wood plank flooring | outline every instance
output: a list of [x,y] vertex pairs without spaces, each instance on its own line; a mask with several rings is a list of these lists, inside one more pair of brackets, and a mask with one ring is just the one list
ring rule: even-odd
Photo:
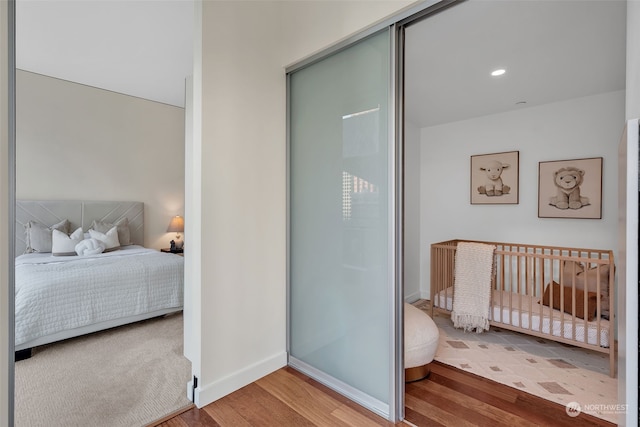
[[[581,414],[574,419],[566,414],[565,407],[458,369],[434,361],[430,379],[407,384],[405,398],[405,422],[397,425],[434,426],[578,426],[613,426],[613,424],[592,416]],[[193,408],[157,424],[158,427],[271,426],[389,426],[393,424],[353,403],[346,398],[291,368],[285,367],[201,409]]]

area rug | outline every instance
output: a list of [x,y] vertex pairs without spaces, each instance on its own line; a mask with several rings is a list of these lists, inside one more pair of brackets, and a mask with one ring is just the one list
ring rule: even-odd
[[183,355],[183,323],[182,314],[174,314],[112,329],[36,348],[31,358],[15,363],[15,427],[54,426],[87,426],[130,427],[146,425],[191,404],[187,398],[186,387],[191,375],[191,364]]
[[[489,331],[481,333],[467,332],[454,328],[449,316],[437,313],[433,318],[440,331],[439,346],[435,356],[438,361],[563,405],[580,405],[581,411],[617,424],[617,379],[609,377],[609,357],[605,354],[567,345],[544,339],[493,327]],[[421,300],[413,305],[430,314],[429,301]]]

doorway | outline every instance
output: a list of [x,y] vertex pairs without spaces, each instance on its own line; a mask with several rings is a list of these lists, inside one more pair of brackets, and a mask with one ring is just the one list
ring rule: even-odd
[[[405,188],[405,295],[406,300],[430,299],[430,244],[454,238],[616,249],[617,217],[617,144],[624,120],[625,76],[626,4],[621,2],[470,2],[460,3],[405,26]],[[538,218],[538,170],[540,161],[604,157],[603,193],[608,212],[599,221]],[[519,151],[519,202],[510,204],[473,204],[471,179],[471,156]],[[586,234],[585,227],[595,232]]]
[[[15,155],[17,196],[24,199],[103,200],[139,200],[145,203],[145,227],[146,246],[156,249],[168,247],[171,237],[166,232],[170,217],[184,210],[184,146],[179,142],[184,140],[184,108],[124,94],[124,89],[102,86],[94,80],[84,80],[76,75],[56,74],[62,68],[88,74],[90,79],[101,73],[88,71],[82,66],[101,62],[110,64],[96,42],[94,49],[83,50],[77,63],[71,48],[63,42],[67,30],[76,34],[70,42],[85,42],[91,39],[88,26],[98,30],[104,22],[110,27],[108,16],[116,15],[123,25],[116,34],[112,32],[102,47],[119,51],[113,48],[129,23],[135,23],[134,31],[143,35],[151,32],[140,31],[140,22],[151,26],[163,12],[176,22],[185,12],[189,2],[139,5],[125,4],[53,2],[49,4],[18,1],[18,49],[18,62],[17,81],[18,110],[17,115],[18,141]],[[106,74],[120,77],[120,83],[131,82],[142,68],[132,66],[134,61],[126,61],[124,76],[112,70]],[[38,48],[44,47],[46,54],[55,56],[56,70],[46,69],[48,55],[28,55],[29,42],[36,43],[35,53],[42,53]],[[172,391],[181,398],[186,398],[187,375]],[[160,23],[161,35],[170,38],[172,30]],[[126,42],[131,46],[145,44],[131,36]],[[169,155],[163,160],[153,154],[164,152]],[[177,88],[184,91],[183,80],[178,80]],[[140,10],[144,19],[136,19],[134,14]],[[170,49],[163,45],[162,50],[169,56]],[[173,338],[181,342],[182,338],[173,333]],[[55,48],[46,45],[54,39]],[[55,172],[55,164],[64,166]],[[106,30],[99,34],[103,37],[110,32]],[[157,418],[166,414],[158,411]],[[180,324],[177,331],[182,335]],[[157,166],[150,166],[158,160]]]

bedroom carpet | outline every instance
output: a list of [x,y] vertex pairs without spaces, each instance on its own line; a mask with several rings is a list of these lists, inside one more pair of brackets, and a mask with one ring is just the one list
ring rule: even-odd
[[183,315],[179,313],[132,324],[36,348],[31,358],[15,363],[15,427],[54,426],[124,426],[128,427],[143,426],[191,404],[186,395],[186,388],[191,376],[191,364],[183,355]]
[[[617,404],[617,379],[609,377],[608,369],[609,363],[608,355],[502,329],[491,327],[490,331],[481,333],[467,332],[454,328],[450,317],[443,314],[436,314],[433,319],[440,331],[440,340],[435,359],[441,362],[563,405],[573,402],[579,403],[582,411],[617,424],[618,413],[609,405]],[[430,315],[429,301],[421,300],[413,304]]]

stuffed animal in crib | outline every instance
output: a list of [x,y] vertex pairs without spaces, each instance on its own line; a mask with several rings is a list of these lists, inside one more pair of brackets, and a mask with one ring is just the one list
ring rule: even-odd
[[494,160],[481,167],[480,170],[486,173],[485,181],[485,185],[478,187],[478,192],[481,194],[485,194],[488,196],[500,196],[504,194],[508,194],[510,190],[509,186],[503,184],[503,181],[501,177],[503,170],[510,167],[510,165],[496,160]]
[[585,171],[574,167],[566,167],[554,172],[554,183],[557,188],[556,196],[550,197],[549,204],[559,209],[579,209],[590,204],[588,197],[581,196],[580,186],[584,180]]
[[578,290],[586,291],[590,294],[593,292],[595,296],[599,288],[601,296],[601,316],[606,319],[610,319],[610,286],[609,279],[611,266],[606,264],[599,268],[592,266],[585,266],[580,262],[565,260],[563,264],[561,279],[564,287],[574,287]]

